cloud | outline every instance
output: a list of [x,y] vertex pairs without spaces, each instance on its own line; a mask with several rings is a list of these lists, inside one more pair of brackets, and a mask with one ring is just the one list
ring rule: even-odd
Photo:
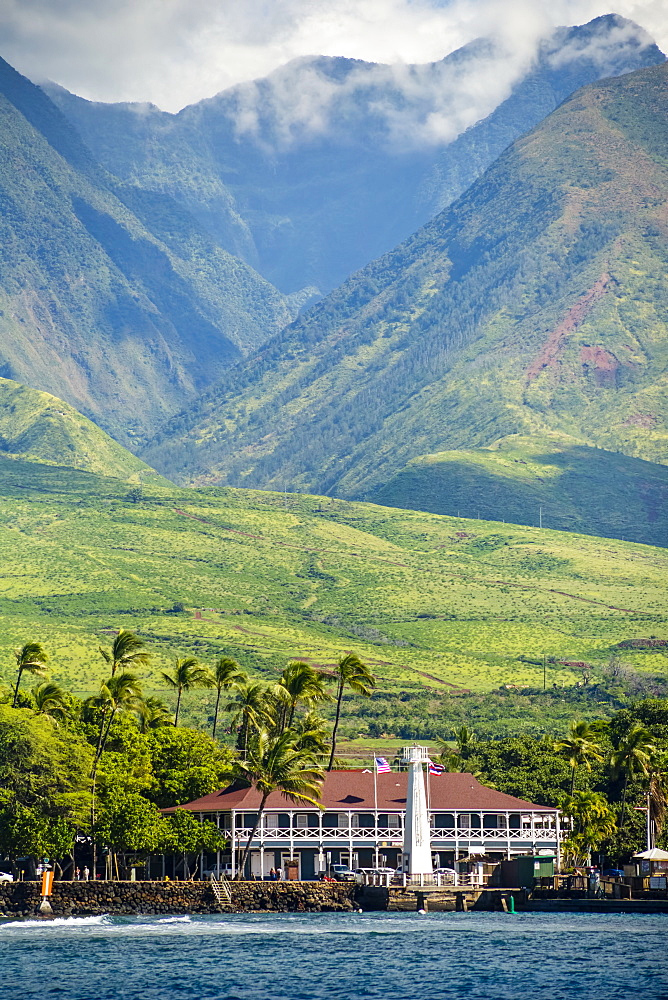
[[[403,65],[435,61],[481,34],[494,33],[509,63],[504,71],[498,60],[499,86],[506,89],[514,68],[530,62],[538,41],[555,25],[581,23],[610,10],[607,0],[355,0],[190,0],[0,0],[0,33],[3,57],[33,79],[52,79],[82,96],[99,100],[151,101],[166,110],[175,110],[245,80],[262,77],[297,57],[322,54],[393,64],[399,80]],[[615,11],[641,23],[664,47],[668,47],[667,0],[619,0]],[[444,127],[437,114],[431,125],[435,132]],[[480,82],[480,89],[495,87],[493,78]]]

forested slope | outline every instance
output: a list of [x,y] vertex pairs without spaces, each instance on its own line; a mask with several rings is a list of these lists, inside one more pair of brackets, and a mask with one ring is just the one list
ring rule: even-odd
[[79,129],[101,163],[132,184],[169,194],[193,213],[223,247],[243,257],[286,294],[313,286],[327,293],[369,261],[390,250],[466,190],[510,143],[536,125],[573,91],[590,82],[663,61],[663,55],[642,28],[612,13],[580,26],[556,29],[540,46],[534,58],[519,63],[499,42],[481,38],[435,63],[401,67],[341,58],[312,57],[295,60],[262,79],[245,83],[170,115],[148,105],[108,105],[86,101],[48,84],[46,90]]
[[507,435],[566,434],[585,444],[653,461],[666,462],[666,363],[667,327],[668,69],[663,65],[585,87],[508,150],[460,200],[391,253],[369,265],[306,314],[189,411],[174,420],[144,453],[149,463],[185,481],[313,490],[347,497],[370,495],[415,456],[437,451],[486,446]]
[[284,298],[248,266],[219,248],[184,209],[163,195],[126,188],[97,164],[72,126],[40,89],[0,60],[0,261],[0,374],[50,392],[71,403],[127,444],[150,432],[243,355],[280,329],[290,318]]

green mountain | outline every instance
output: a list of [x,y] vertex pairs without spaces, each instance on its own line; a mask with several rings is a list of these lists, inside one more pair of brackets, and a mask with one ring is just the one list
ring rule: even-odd
[[[139,500],[119,479],[0,457],[0,675],[7,686],[13,678],[13,649],[29,640],[42,642],[49,652],[52,677],[86,695],[107,675],[98,647],[108,647],[115,628],[138,628],[154,656],[144,676],[146,690],[169,698],[159,674],[179,655],[194,655],[210,665],[218,655],[232,655],[255,675],[272,680],[291,657],[332,665],[343,651],[355,650],[376,672],[379,692],[367,705],[356,698],[354,732],[365,732],[368,719],[389,711],[416,717],[414,698],[426,697],[433,711],[447,707],[449,695],[468,690],[482,693],[506,684],[543,688],[543,656],[547,657],[547,683],[572,690],[582,679],[582,663],[590,664],[591,686],[608,676],[610,655],[623,656],[616,673],[650,683],[668,670],[668,597],[665,586],[668,552],[664,549],[549,530],[448,517],[317,497],[225,489],[187,490],[145,483]],[[191,719],[204,722],[214,709],[212,692],[193,692],[185,707]]]
[[487,448],[443,452],[417,457],[374,493],[373,501],[380,504],[446,514],[533,525],[668,546],[668,467],[590,447],[560,434],[542,439],[511,436]]
[[461,199],[391,253],[366,267],[273,340],[253,359],[235,369],[232,377],[171,424],[144,452],[147,462],[182,481],[307,490],[347,497],[370,497],[412,459],[426,453],[486,447],[509,435],[543,438],[557,432],[599,449],[662,463],[666,461],[668,261],[665,206],[668,195],[668,68],[665,64],[589,86],[578,92],[528,135],[511,146]]
[[535,61],[521,71],[499,43],[482,38],[433,63],[401,67],[319,56],[294,60],[263,79],[245,83],[170,115],[148,105],[107,105],[85,101],[51,85],[44,88],[76,126],[101,163],[129,183],[168,194],[186,207],[223,247],[246,260],[285,293],[296,293],[313,286],[324,294],[343,282],[351,273],[397,245],[467,189],[510,143],[536,125],[571,93],[587,83],[664,61],[662,54],[642,28],[614,14],[581,26],[558,29],[540,45]]
[[70,123],[41,90],[0,60],[0,117],[3,139],[0,151],[0,374],[50,392],[66,400],[126,444],[152,431],[165,419],[288,321],[290,313],[283,297],[248,266],[219,248],[186,211],[165,196],[124,186],[96,163]]
[[152,469],[121,446],[98,427],[68,404],[50,394],[26,387],[8,379],[0,378],[0,456],[73,468],[120,479],[140,482],[143,475],[152,475],[152,481],[162,481]]

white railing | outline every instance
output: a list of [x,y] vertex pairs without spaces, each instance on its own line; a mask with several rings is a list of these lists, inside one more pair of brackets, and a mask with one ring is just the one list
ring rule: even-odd
[[442,874],[442,873],[414,875],[401,874],[397,875],[365,873],[359,876],[361,882],[366,885],[381,887],[445,887],[461,887],[480,888],[486,885],[488,876],[475,873],[462,873]]
[[[299,841],[310,840],[319,842],[334,841],[358,841],[362,840],[403,842],[403,830],[395,828],[380,828],[346,827],[331,828],[265,827],[257,831],[254,840],[289,841]],[[556,841],[557,837],[555,828],[514,829],[502,828],[490,829],[470,828],[443,828],[431,827],[431,843],[445,840],[450,841],[497,842],[501,841],[524,842],[530,844],[536,841]],[[237,828],[234,833],[238,841],[248,840],[252,828]],[[230,830],[221,830],[221,834],[229,839],[232,835]]]

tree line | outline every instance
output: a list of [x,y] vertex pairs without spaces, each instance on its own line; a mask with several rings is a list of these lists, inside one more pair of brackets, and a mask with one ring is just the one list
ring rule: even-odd
[[[376,682],[368,667],[353,653],[344,654],[330,671],[322,671],[302,661],[290,661],[274,684],[251,678],[232,657],[219,657],[211,668],[193,657],[178,658],[161,676],[176,695],[174,714],[161,699],[145,695],[137,671],[148,666],[152,655],[141,638],[130,630],[119,630],[110,648],[98,650],[109,672],[96,694],[81,701],[48,678],[48,654],[39,642],[28,642],[15,652],[16,674],[10,690],[0,697],[0,854],[14,863],[22,857],[33,875],[40,858],[57,858],[62,874],[74,871],[76,851],[90,853],[94,873],[102,851],[110,878],[126,870],[134,858],[156,851],[188,854],[223,849],[224,842],[213,823],[201,823],[184,809],[165,817],[159,808],[183,804],[239,779],[256,786],[263,797],[258,822],[269,794],[278,788],[296,802],[316,802],[325,771],[333,769],[345,691],[371,696]],[[197,687],[216,689],[211,735],[178,725],[183,695]],[[330,700],[336,706],[331,727],[318,713],[317,707]],[[219,739],[223,715],[235,746],[224,746]],[[21,686],[26,674],[40,681],[30,689]]]

